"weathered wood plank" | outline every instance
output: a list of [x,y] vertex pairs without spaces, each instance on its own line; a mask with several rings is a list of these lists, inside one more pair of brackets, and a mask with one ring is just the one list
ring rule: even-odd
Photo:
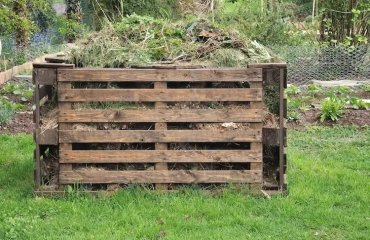
[[284,84],[286,76],[287,76],[286,73],[287,69],[286,68],[282,68],[280,69],[279,88],[279,188],[280,190],[284,190],[285,185],[284,176],[284,168],[285,164],[284,153],[284,138],[285,134],[284,129],[284,121],[285,123],[284,114],[284,104],[285,88]]
[[162,101],[166,102],[191,101],[262,101],[262,89],[253,88],[237,88],[239,89],[230,88],[228,89],[74,89],[68,90],[62,89],[58,90],[58,99],[62,102],[105,102],[116,101],[149,102]]
[[56,84],[57,77],[56,73],[56,69],[50,68],[34,68],[33,72],[34,78],[33,77],[35,85],[36,84],[43,85],[51,85]]
[[71,69],[75,67],[75,65],[73,64],[56,63],[55,63],[33,63],[33,67],[36,68],[50,68],[55,69],[62,68],[66,69],[70,68]]
[[261,152],[248,150],[61,150],[59,154],[60,159],[60,163],[158,163],[163,162],[190,163],[197,162],[201,163],[224,162],[262,162]]
[[67,61],[67,59],[62,57],[45,57],[45,61],[48,63],[52,63],[56,64],[54,63],[60,63],[58,64],[62,63],[66,63]]
[[[155,170],[168,170],[168,166],[166,162],[161,162],[159,163],[154,164]],[[155,130],[167,130],[167,123],[163,122],[156,122],[155,125]],[[157,89],[166,89],[167,87],[167,82],[155,82],[154,84],[154,88]],[[167,150],[168,146],[167,147],[167,143],[155,143],[155,149],[158,150]],[[156,110],[165,109],[168,103],[164,102],[156,102],[155,104],[155,108]],[[166,184],[156,184],[155,187],[159,190],[164,190],[168,189],[168,185]]]
[[260,63],[248,64],[248,67],[253,68],[285,68],[287,67],[287,63],[283,62],[279,63]]
[[262,137],[262,133],[261,129],[252,129],[245,131],[226,131],[218,130],[220,131],[196,130],[152,130],[148,131],[144,130],[108,130],[86,131],[60,130],[59,133],[59,143],[87,143],[132,142],[145,142],[149,143],[154,142],[154,143],[175,142],[261,142]]
[[149,109],[144,110],[81,110],[77,111],[73,110],[69,111],[61,111],[59,114],[59,122],[72,123],[92,122],[95,123],[120,122],[262,122],[262,109],[172,109],[174,110],[166,109],[157,109],[153,110]]
[[35,141],[34,160],[35,164],[34,175],[34,182],[37,189],[40,186],[42,182],[41,177],[41,159],[39,139],[38,131],[40,130],[40,103],[39,101],[40,97],[39,93],[40,85],[39,83],[40,79],[40,75],[37,74],[37,69],[33,69],[32,76],[33,74],[33,83],[35,84],[35,88],[33,97],[35,104],[35,109],[33,113],[33,115],[35,126],[35,133],[34,137]]
[[36,134],[39,134],[39,144],[42,145],[58,145],[58,134],[57,129],[38,129],[40,130],[36,130]]
[[226,82],[245,81],[262,81],[262,70],[257,68],[233,69],[87,69],[83,69],[66,70],[62,69],[58,70],[58,81],[79,81],[83,82],[102,81],[107,81],[122,82],[127,81],[154,82],[161,81],[174,82],[189,81],[193,82],[198,81]]
[[[58,101],[58,104],[59,110],[63,111],[66,110],[71,110],[72,108],[72,104],[68,102],[62,102]],[[71,89],[72,85],[71,83],[67,82],[58,82],[58,91],[62,89]],[[59,151],[66,150],[72,150],[72,144],[70,143],[60,143],[59,146]],[[59,164],[59,171],[68,171],[72,170],[72,164]],[[65,123],[58,123],[59,131],[63,130],[67,130],[71,129],[71,124]]]
[[[278,146],[280,145],[279,140],[280,128],[263,128],[262,131],[263,141],[262,139],[263,144],[273,146]],[[285,127],[284,130],[284,144],[286,147],[286,142],[287,140],[285,136],[286,136],[287,129]]]
[[61,184],[88,183],[94,184],[95,183],[262,183],[262,171],[244,170],[224,170],[216,171],[212,170],[208,171],[183,170],[169,171],[165,170],[141,171],[118,171],[96,170],[75,170],[71,171],[60,171],[59,180]]

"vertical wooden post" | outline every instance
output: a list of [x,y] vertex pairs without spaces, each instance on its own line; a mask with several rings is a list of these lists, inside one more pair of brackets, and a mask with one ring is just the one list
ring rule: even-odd
[[280,68],[279,70],[280,75],[279,80],[279,188],[281,191],[284,190],[284,171],[285,161],[284,148],[285,144],[284,137],[285,132],[284,129],[284,114],[285,112],[284,107],[285,85],[286,73],[287,69],[285,68]]
[[[250,169],[253,170],[260,170],[262,173],[263,163],[262,165],[263,152],[263,148],[262,141],[260,142],[255,142],[251,143],[250,147],[252,151],[257,151],[260,159],[260,162],[254,162],[250,163]],[[255,102],[251,102],[250,104],[250,108],[253,109],[258,109],[262,111],[263,107],[263,98],[261,101]],[[255,88],[262,89],[262,81],[260,82],[252,82],[249,84],[251,88]],[[262,129],[263,125],[262,122],[258,122],[260,123],[249,123],[251,124],[251,128],[258,129]],[[261,140],[262,138],[262,130],[261,132]],[[261,185],[262,183],[262,178],[261,180]]]
[[[57,91],[64,89],[71,89],[72,87],[72,83],[70,82],[59,82],[58,79],[58,71],[57,73]],[[72,103],[68,102],[62,102],[58,101],[58,107],[60,111],[63,110],[71,110],[72,108]],[[64,171],[72,171],[72,164],[60,164],[59,162],[59,174]],[[72,150],[72,143],[58,143],[59,145],[59,151],[64,150]],[[71,124],[67,123],[61,123],[57,122],[59,123],[58,128],[60,130],[70,130],[71,128]],[[66,66],[66,68],[74,68],[74,65],[68,65],[70,66]],[[62,68],[64,67],[59,67]]]
[[[58,106],[60,111],[65,110],[71,110],[72,108],[72,104],[69,102],[59,102],[58,100]],[[58,91],[60,90],[71,89],[72,87],[71,83],[69,82],[58,82]],[[72,144],[70,143],[59,143],[59,151],[66,150],[72,150]],[[66,171],[71,171],[72,169],[72,164],[59,164],[59,172]],[[69,130],[71,129],[71,125],[68,123],[59,123],[59,130]]]
[[34,152],[35,172],[35,176],[34,177],[36,190],[40,187],[41,183],[41,173],[40,152],[39,138],[40,126],[40,105],[39,88],[40,84],[39,83],[39,79],[38,72],[36,68],[34,68],[33,71],[33,80],[35,87],[34,86],[34,91],[33,100],[35,105],[34,114],[34,119],[35,127],[34,134],[35,148]]
[[[159,122],[161,123],[155,123],[155,130],[167,130],[167,123]],[[155,166],[155,170],[168,170],[168,168],[167,163],[156,163]],[[167,83],[165,82],[155,82],[154,84],[154,88],[157,89],[166,89],[167,87]],[[168,146],[167,147],[167,143],[155,143],[155,150],[167,150]],[[155,108],[158,109],[165,109],[167,105],[167,103],[163,102],[156,102],[155,104]],[[157,184],[155,185],[157,190],[164,190],[168,189],[168,185],[166,184]]]

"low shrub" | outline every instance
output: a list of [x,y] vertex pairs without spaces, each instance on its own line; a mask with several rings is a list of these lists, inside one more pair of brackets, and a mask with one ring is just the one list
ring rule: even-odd
[[289,98],[288,97],[287,102],[288,120],[291,121],[295,121],[299,119],[300,117],[299,110],[303,104],[302,99],[300,98],[293,99]]
[[12,111],[23,110],[25,109],[25,105],[21,104],[22,103],[17,103],[10,100],[9,99],[9,98],[5,96],[1,96],[0,94],[0,106],[3,106],[5,108],[11,109]]
[[286,92],[288,96],[296,95],[301,92],[300,91],[300,89],[295,85],[292,84],[288,85],[288,86],[286,90]]
[[362,84],[360,87],[363,91],[368,92],[370,92],[370,84]]
[[355,97],[349,97],[348,101],[349,105],[355,109],[358,109],[365,110],[370,108],[370,103],[368,103],[359,98]]
[[14,111],[10,108],[0,104],[0,124],[8,124],[11,120],[14,113]]
[[334,97],[328,97],[330,98],[326,98],[321,104],[321,118],[320,118],[322,122],[326,120],[336,121],[342,116],[344,107],[344,101],[338,98]]
[[3,86],[3,87],[0,91],[1,94],[12,94],[16,95],[21,96],[27,101],[31,101],[33,96],[33,91],[31,88],[27,87],[24,85],[22,84],[8,83]]
[[309,84],[307,87],[308,94],[312,97],[317,97],[318,94],[322,92],[322,87],[320,85],[316,84],[312,83],[314,84]]

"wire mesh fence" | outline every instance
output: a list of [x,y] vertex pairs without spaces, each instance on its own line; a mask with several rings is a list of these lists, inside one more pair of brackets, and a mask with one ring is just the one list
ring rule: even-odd
[[271,50],[285,60],[288,64],[288,82],[292,84],[301,85],[309,84],[314,80],[324,81],[339,80],[358,80],[358,81],[370,79],[370,46],[368,45],[355,46],[347,47],[325,47],[299,46],[295,47],[289,46],[270,46]]

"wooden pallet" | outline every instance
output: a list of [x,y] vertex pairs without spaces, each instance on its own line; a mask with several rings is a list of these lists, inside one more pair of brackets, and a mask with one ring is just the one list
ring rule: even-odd
[[[284,184],[286,133],[282,116],[279,129],[263,129],[262,123],[264,103],[262,85],[277,85],[280,90],[280,112],[274,113],[281,116],[286,115],[284,93],[286,86],[286,65],[258,65],[243,69],[187,69],[169,68],[129,69],[74,69],[72,64],[46,63],[34,65],[34,81],[36,85],[35,98],[36,109],[34,113],[36,125],[35,134],[36,149],[35,154],[36,168],[35,181],[37,187],[44,184],[41,174],[41,164],[50,152],[58,152],[58,167],[57,174],[59,190],[65,185],[77,185],[154,184],[157,189],[166,189],[174,184],[186,184],[245,183],[262,186],[263,182],[263,146],[275,146],[279,148],[279,154],[273,160],[280,163],[280,181],[277,187],[282,191]],[[57,91],[58,129],[42,129],[39,124],[42,119],[40,115],[41,99],[50,98],[52,89]],[[243,131],[220,129],[202,130],[174,128],[173,124],[226,123],[236,123],[249,124],[249,128]],[[74,105],[92,102],[147,103],[151,107],[134,109],[75,109]],[[172,105],[181,102],[234,102],[241,103],[246,107],[240,108],[177,108]],[[151,128],[122,130],[110,129],[103,130],[89,129],[74,129],[75,124],[150,124]],[[109,148],[96,150],[92,147],[100,144],[148,144],[153,147],[147,149],[113,150]],[[120,165],[139,164],[154,166],[145,169],[127,168],[120,168]],[[194,144],[190,149],[173,149],[170,144]],[[116,88],[100,88],[95,84],[118,84]],[[220,147],[225,144],[242,144],[237,149]],[[228,165],[233,167],[202,168],[203,165],[222,166]],[[183,82],[197,84],[196,87],[184,87]],[[213,87],[211,83],[230,84],[223,87]],[[244,87],[239,87],[229,83],[241,82]],[[185,167],[191,164],[199,164],[196,168]],[[85,149],[79,145],[91,146]],[[173,87],[178,83],[182,87]],[[202,148],[197,148],[197,144],[201,144]],[[214,145],[210,148],[203,146]]]
[[[74,184],[78,183],[99,184],[124,183],[156,183],[158,188],[166,188],[166,183],[255,183],[262,184],[262,71],[258,69],[109,69],[59,69],[57,73],[59,112],[59,137],[60,165],[59,180],[60,184]],[[225,123],[223,122],[250,123],[251,128],[245,131],[207,130],[167,130],[167,124],[174,123]],[[85,102],[154,102],[154,109],[116,110],[99,109],[89,110],[73,110],[71,105]],[[72,124],[79,123],[153,123],[154,129],[149,130],[71,130]],[[244,142],[249,144],[249,148],[237,150],[168,150],[168,143],[218,143],[239,143]],[[167,109],[167,103],[178,102],[251,102],[243,109]],[[152,143],[156,146],[151,150],[73,150],[72,145],[82,143],[86,144],[107,143]],[[190,170],[182,169],[172,170],[167,167],[171,163],[250,163],[250,167],[246,169],[218,170]],[[113,83],[128,82],[141,83],[146,82],[153,83],[153,89],[133,89],[123,88],[115,89],[87,88],[79,89],[71,87],[80,82],[108,82]],[[90,168],[86,169],[75,169],[75,164],[106,164],[110,163],[153,163],[155,167],[150,170],[106,170]],[[168,88],[167,84],[174,82],[246,82],[250,83],[250,88],[206,88],[202,87],[194,88]]]

